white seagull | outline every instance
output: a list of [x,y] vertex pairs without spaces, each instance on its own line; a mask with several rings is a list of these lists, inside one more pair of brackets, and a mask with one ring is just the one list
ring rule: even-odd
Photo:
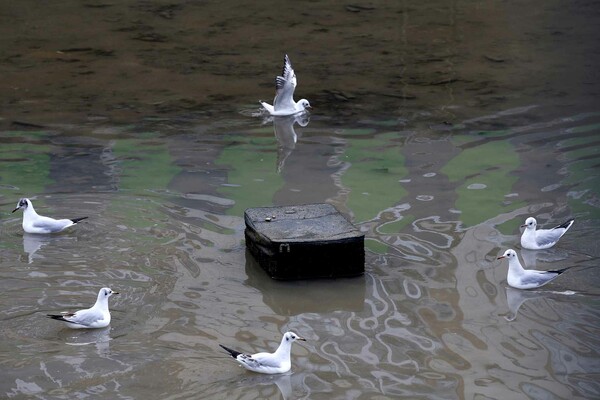
[[507,281],[510,286],[519,289],[531,289],[540,287],[550,282],[567,270],[567,268],[556,270],[547,271],[527,270],[523,268],[519,260],[516,252],[512,249],[507,249],[503,255],[496,259],[508,259],[509,263],[509,267],[507,277]]
[[108,306],[108,300],[111,295],[120,293],[112,291],[110,288],[103,288],[99,291],[96,303],[91,308],[77,311],[75,312],[62,312],[58,315],[48,314],[47,317],[64,322],[69,328],[77,329],[94,328],[103,328],[109,325],[111,320],[111,317]]
[[542,229],[536,230],[537,222],[535,218],[529,217],[521,227],[526,229],[522,232],[521,241],[521,246],[526,249],[538,250],[550,248],[556,244],[560,238],[564,235],[574,222],[573,218],[551,229]]
[[56,233],[61,231],[71,226],[88,217],[69,219],[59,219],[59,220],[44,216],[38,215],[33,206],[31,201],[27,198],[21,198],[17,204],[17,207],[11,212],[13,213],[20,209],[23,209],[23,220],[22,225],[25,232],[41,234]]
[[260,373],[271,374],[276,374],[288,372],[291,368],[291,361],[290,356],[292,343],[297,340],[305,341],[305,339],[292,332],[286,332],[283,336],[281,343],[278,348],[274,353],[270,353],[262,352],[251,355],[242,353],[238,351],[230,349],[220,344],[220,346],[224,349],[239,363],[248,370]]
[[307,99],[302,99],[297,102],[293,100],[294,91],[297,84],[297,80],[288,55],[285,54],[282,75],[276,77],[276,94],[272,105],[260,100],[260,103],[272,116],[280,116],[291,115],[303,112],[305,112],[307,108],[311,108],[310,104]]

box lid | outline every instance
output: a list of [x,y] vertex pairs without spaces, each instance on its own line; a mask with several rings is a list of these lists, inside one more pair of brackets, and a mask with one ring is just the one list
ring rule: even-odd
[[286,206],[251,208],[246,210],[244,214],[247,227],[263,235],[273,242],[292,242],[296,241],[309,242],[324,242],[365,237],[362,233],[353,225],[331,204],[317,204]]

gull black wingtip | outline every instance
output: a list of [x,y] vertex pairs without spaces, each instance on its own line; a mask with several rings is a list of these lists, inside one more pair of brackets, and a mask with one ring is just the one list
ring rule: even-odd
[[567,268],[563,268],[558,270],[551,270],[547,272],[555,273],[559,275],[560,275],[569,269],[571,268],[569,267],[565,267]]
[[58,315],[48,314],[45,316],[51,319],[67,322],[70,322],[66,320],[63,315]]
[[70,219],[74,224],[75,224],[83,220],[88,218],[87,216],[85,217]]
[[569,219],[569,220],[560,225],[559,225],[554,229],[559,228],[563,228],[568,230],[573,223],[574,223],[574,219]]
[[219,346],[229,353],[234,359],[236,359],[238,355],[242,354],[242,353],[235,350],[229,348],[221,344],[219,344]]

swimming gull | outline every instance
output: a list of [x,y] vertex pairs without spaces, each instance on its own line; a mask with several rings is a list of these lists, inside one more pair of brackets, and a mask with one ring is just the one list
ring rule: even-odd
[[283,336],[280,344],[277,350],[273,353],[262,352],[250,355],[219,345],[224,349],[239,363],[248,370],[260,373],[271,374],[276,374],[288,372],[291,368],[291,361],[290,356],[292,343],[297,340],[305,341],[305,339],[292,332],[286,332]]
[[111,295],[119,293],[105,287],[100,290],[97,297],[96,303],[90,308],[73,312],[62,312],[58,315],[54,314],[48,314],[47,317],[64,322],[69,328],[77,329],[94,328],[103,328],[109,325],[111,320],[108,304],[108,300]]
[[55,219],[37,214],[31,202],[28,198],[21,198],[17,204],[17,207],[11,212],[13,213],[20,209],[23,209],[23,220],[22,225],[25,232],[41,234],[56,233],[76,224],[80,221],[89,217],[69,219]]
[[571,227],[574,222],[573,218],[551,229],[542,229],[536,230],[537,222],[535,218],[529,217],[521,227],[526,229],[522,232],[521,241],[521,246],[526,249],[531,249],[536,250],[549,248],[555,245],[558,241],[567,231]]
[[540,287],[550,282],[567,270],[567,268],[556,270],[547,271],[527,270],[523,268],[519,260],[516,252],[512,249],[509,249],[501,256],[497,259],[508,259],[509,263],[509,267],[507,277],[507,281],[510,286],[519,289],[531,289]]

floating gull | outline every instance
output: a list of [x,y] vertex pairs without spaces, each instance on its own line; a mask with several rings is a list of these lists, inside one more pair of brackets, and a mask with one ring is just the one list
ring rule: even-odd
[[99,291],[96,303],[91,308],[77,311],[75,312],[63,312],[59,315],[48,314],[47,317],[64,322],[69,328],[77,329],[90,328],[103,328],[109,325],[111,320],[111,317],[108,306],[108,300],[111,295],[119,293],[113,291],[109,288],[103,288]]
[[524,225],[520,226],[525,228],[521,237],[521,246],[526,249],[531,249],[536,250],[549,248],[555,245],[558,241],[567,231],[571,227],[575,219],[571,219],[562,224],[550,229],[542,229],[536,230],[537,222],[535,218],[529,216]]
[[509,249],[501,256],[497,259],[502,259],[507,258],[509,262],[509,266],[507,278],[508,285],[518,289],[531,289],[541,287],[554,279],[564,272],[568,268],[557,270],[547,271],[525,270],[522,266],[515,251],[511,249]]
[[286,332],[283,336],[281,343],[278,348],[274,353],[270,353],[262,352],[251,355],[242,353],[238,351],[230,349],[222,345],[219,345],[225,350],[240,364],[247,369],[255,372],[269,374],[276,374],[288,372],[291,368],[291,361],[290,356],[292,343],[297,340],[305,341],[305,339],[292,332]]
[[23,220],[22,225],[25,232],[43,234],[60,232],[66,228],[71,226],[88,217],[77,218],[73,219],[59,219],[59,220],[39,215],[37,213],[33,207],[32,202],[26,198],[21,198],[18,203],[16,208],[11,212],[13,213],[22,208],[23,210]]
[[278,116],[290,115],[306,111],[307,108],[311,108],[310,104],[307,99],[302,99],[297,102],[293,100],[294,91],[297,84],[296,76],[288,56],[286,54],[284,58],[284,64],[282,74],[282,76],[276,76],[276,94],[272,105],[262,101],[259,102],[271,115]]

